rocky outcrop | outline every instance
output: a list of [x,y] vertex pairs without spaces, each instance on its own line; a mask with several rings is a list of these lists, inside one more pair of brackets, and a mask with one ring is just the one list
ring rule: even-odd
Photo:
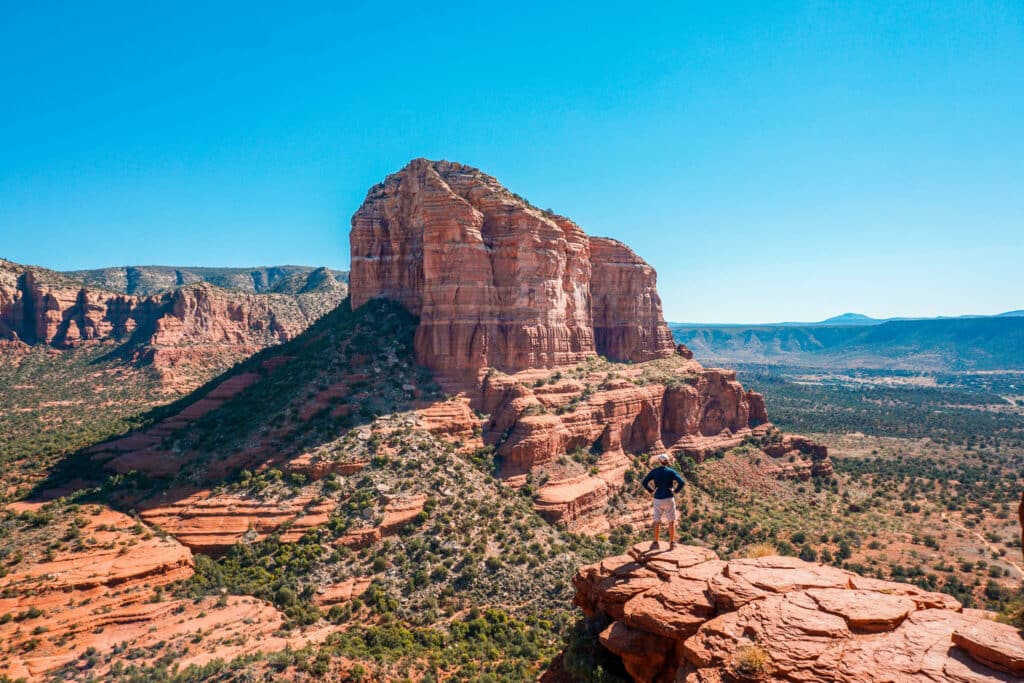
[[566,381],[540,390],[526,387],[513,377],[493,375],[485,379],[483,387],[483,410],[490,415],[485,436],[498,444],[498,452],[509,469],[524,471],[578,448],[637,453],[665,450],[683,453],[700,461],[710,453],[740,444],[746,436],[752,435],[748,395],[735,380],[735,373],[714,369],[705,370],[691,360],[675,366],[664,382],[643,383],[641,368],[624,367],[586,377],[583,381]]
[[260,541],[283,527],[288,527],[280,536],[284,542],[296,542],[309,530],[327,523],[336,505],[331,501],[317,501],[312,494],[274,499],[257,498],[250,495],[203,490],[189,495],[173,492],[173,502],[165,504],[145,503],[140,513],[142,519],[173,535],[179,542],[196,552],[214,555],[221,554],[241,539]]
[[756,680],[861,683],[900,681],[1008,681],[1024,675],[1024,640],[1016,628],[993,621],[995,614],[962,609],[958,601],[944,594],[926,592],[912,585],[869,579],[845,570],[788,557],[767,557],[721,561],[707,548],[685,546],[654,548],[643,542],[628,552],[579,569],[575,578],[575,602],[600,634],[601,645],[620,657],[633,680],[651,682],[719,683]]
[[7,339],[32,344],[40,343],[61,347],[72,346],[80,342],[115,337],[126,337],[138,329],[138,317],[153,315],[154,302],[144,302],[132,297],[88,290],[62,276],[38,269],[28,268],[0,260],[0,333]]
[[[503,476],[517,486],[533,474],[546,481],[537,498],[538,509],[549,520],[568,523],[598,514],[631,463],[625,455],[665,450],[698,460],[751,440],[767,443],[772,432],[762,395],[742,388],[732,371],[703,368],[685,346],[676,346],[665,323],[653,268],[620,241],[588,236],[569,219],[534,207],[479,170],[456,163],[416,159],[374,187],[352,219],[350,284],[353,309],[379,297],[395,300],[419,318],[414,346],[418,362],[438,372],[446,387],[471,396],[471,407],[484,415],[482,439],[495,447]],[[769,458],[787,457],[773,469],[775,476],[801,478],[832,473],[824,447],[809,448],[775,440]],[[551,465],[574,451],[589,452],[594,463],[587,474]],[[475,425],[471,416],[449,409],[453,436],[466,439]],[[432,432],[445,433],[443,425],[433,425]]]
[[122,355],[153,364],[170,381],[184,380],[187,388],[193,375],[208,378],[210,369],[223,368],[265,347],[294,338],[319,317],[338,304],[346,293],[345,286],[330,277],[309,274],[314,288],[294,294],[256,294],[227,290],[205,283],[185,286],[160,295],[135,296],[90,288],[57,272],[0,261],[0,337],[30,345],[40,344],[63,349],[90,343],[111,342],[121,344]]
[[[591,239],[569,219],[535,208],[500,185],[496,179],[461,164],[418,159],[370,190],[362,207],[353,216],[351,234],[351,303],[354,308],[377,296],[396,300],[420,319],[415,345],[418,362],[435,370],[473,378],[485,366],[509,372],[571,364],[597,352],[615,359],[640,361],[673,354],[674,345],[662,318],[654,271],[625,246],[610,240]],[[596,283],[595,272],[604,279]]]
[[656,271],[623,243],[607,238],[591,237],[589,241],[592,276],[590,284],[595,347],[600,354],[617,361],[641,362],[668,355],[675,350],[675,344],[663,318],[661,301],[656,288]]
[[[493,445],[501,465],[500,474],[513,483],[520,483],[525,475],[546,479],[535,500],[537,509],[547,520],[604,532],[610,523],[599,519],[610,494],[622,484],[633,455],[662,451],[700,463],[709,457],[746,444],[764,454],[759,467],[766,477],[804,480],[833,474],[827,448],[804,437],[783,435],[767,422],[762,395],[744,390],[731,371],[703,368],[695,361],[677,356],[652,363],[626,365],[597,362],[578,366],[558,379],[553,376],[534,378],[537,373],[489,373],[482,382],[480,410],[489,416],[483,427],[483,440]],[[596,471],[563,473],[556,463],[575,451],[586,453]]]
[[[229,596],[199,600],[170,598],[171,585],[194,574],[192,553],[174,540],[157,534],[126,515],[98,506],[87,506],[80,514],[79,532],[86,542],[30,563],[26,561],[0,578],[0,634],[7,651],[0,661],[0,678],[43,680],[47,673],[79,658],[84,651],[94,651],[101,655],[129,648],[138,655],[137,664],[151,663],[164,650],[187,645],[177,662],[183,667],[217,658],[229,660],[242,655],[302,645],[327,633],[315,632],[284,638],[277,633],[285,621],[274,606],[257,598]],[[100,679],[112,660],[99,657],[91,673]],[[7,508],[15,512],[35,511],[41,506],[19,502]]]

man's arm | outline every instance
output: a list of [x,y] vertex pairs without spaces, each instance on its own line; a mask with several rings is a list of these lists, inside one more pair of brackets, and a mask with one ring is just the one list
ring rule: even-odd
[[642,481],[642,485],[645,490],[649,493],[653,493],[653,490],[647,485],[653,480],[654,471],[652,470]]
[[684,487],[686,482],[685,481],[678,472],[677,473],[673,468],[672,472],[674,477],[675,483],[674,493],[680,492]]

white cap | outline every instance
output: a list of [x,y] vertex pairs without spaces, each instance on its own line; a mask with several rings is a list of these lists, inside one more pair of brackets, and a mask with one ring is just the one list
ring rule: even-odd
[[670,458],[668,453],[660,453],[656,459],[660,462],[666,464],[670,463]]

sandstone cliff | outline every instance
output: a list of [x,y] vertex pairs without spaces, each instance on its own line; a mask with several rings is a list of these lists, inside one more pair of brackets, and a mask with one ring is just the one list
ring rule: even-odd
[[536,501],[538,510],[550,521],[564,523],[580,531],[603,531],[633,519],[607,517],[602,510],[613,491],[624,484],[627,469],[647,466],[642,454],[664,452],[699,463],[712,456],[742,447],[761,454],[757,468],[766,477],[806,480],[814,476],[832,476],[832,465],[826,448],[804,437],[781,434],[766,418],[762,395],[743,389],[732,371],[704,367],[679,355],[644,363],[618,364],[595,358],[551,374],[547,371],[526,371],[512,375],[492,371],[484,378],[478,409],[487,416],[482,425],[483,440],[494,447],[500,473],[511,485],[524,485],[528,480],[541,481]]
[[[157,536],[130,517],[98,505],[82,507],[72,523],[66,510],[29,503],[15,503],[4,509],[5,514],[48,515],[51,528],[70,528],[89,541],[39,557],[32,555],[46,544],[22,546],[26,557],[9,561],[0,583],[0,636],[8,650],[0,661],[0,678],[46,680],[48,673],[79,658],[84,650],[106,655],[132,647],[138,664],[152,664],[161,648],[186,646],[177,661],[180,666],[294,646],[300,647],[327,634],[322,629],[301,635],[283,636],[276,632],[284,625],[284,616],[272,604],[245,595],[195,600],[169,598],[175,584],[195,573],[192,553],[173,539]],[[101,679],[111,660],[98,660],[91,673]]]
[[187,387],[192,371],[207,366],[224,367],[269,345],[286,341],[301,333],[310,323],[338,304],[346,293],[345,286],[330,276],[321,277],[317,271],[309,276],[308,287],[293,294],[254,294],[222,289],[206,283],[191,284],[159,295],[137,296],[95,289],[54,271],[0,261],[0,338],[28,345],[45,345],[62,350],[88,343],[112,342],[122,345],[118,351],[124,356],[151,363],[169,378],[184,379]]
[[[447,388],[471,398],[470,406],[487,417],[479,424],[466,420],[452,433],[481,432],[484,441],[494,447],[502,476],[514,486],[542,479],[536,507],[550,520],[579,526],[580,530],[604,530],[613,522],[600,515],[611,490],[622,485],[633,455],[665,450],[697,460],[748,443],[764,448],[769,473],[777,477],[804,478],[832,473],[826,449],[805,439],[783,438],[770,424],[762,395],[744,390],[731,371],[703,368],[685,347],[676,347],[663,318],[654,269],[623,244],[613,239],[589,237],[570,219],[534,207],[479,170],[456,163],[418,159],[372,188],[351,221],[351,305],[356,308],[377,297],[395,300],[419,318],[414,345],[417,362],[436,371]],[[572,452],[590,453],[585,467],[563,462]]]
[[[639,500],[628,510],[608,511],[609,498],[626,483],[627,472],[646,466],[645,454],[662,450],[698,462],[733,449],[743,449],[758,477],[803,479],[833,474],[826,448],[801,437],[783,435],[769,423],[762,395],[744,389],[732,371],[702,367],[684,347],[675,347],[663,320],[654,269],[614,239],[590,238],[568,219],[536,209],[481,172],[458,164],[417,160],[370,191],[352,224],[351,307],[338,308],[323,324],[220,383],[148,429],[93,447],[89,453],[108,469],[174,478],[204,462],[202,482],[196,473],[174,503],[139,504],[143,514],[197,550],[222,550],[252,529],[260,536],[288,524],[297,533],[323,522],[323,510],[304,498],[257,505],[205,488],[239,469],[278,466],[311,476],[295,459],[299,433],[319,416],[349,424],[372,412],[374,403],[395,393],[382,415],[402,404],[417,411],[416,423],[463,451],[493,453],[499,476],[511,487],[532,487],[534,508],[549,521],[582,532],[601,532],[647,518]],[[191,338],[214,336],[223,343],[245,343],[241,330],[284,335],[265,309],[234,309],[230,303],[203,296],[175,301],[175,315],[160,321],[150,338],[171,349]],[[230,447],[217,443],[218,462],[210,464],[208,449],[184,442],[170,449],[167,445],[237,403],[272,392],[275,398],[246,410],[230,428],[250,435]],[[414,359],[435,370],[455,397],[441,401],[394,350],[410,342],[386,336],[388,309],[401,310],[384,298],[402,305]],[[308,369],[306,388],[295,385],[299,367]],[[284,387],[298,393],[286,407]]]
[[860,683],[903,681],[956,681],[960,682],[1009,681],[1024,676],[1024,640],[1014,627],[993,621],[995,614],[965,609],[951,596],[923,591],[912,585],[867,578],[847,571],[788,557],[766,557],[721,561],[707,548],[684,546],[655,549],[647,543],[635,545],[628,553],[580,568],[575,578],[576,603],[599,632],[602,645],[619,657],[634,680],[648,682],[718,683],[755,680]]
[[656,274],[653,268],[622,243],[612,239],[592,237],[589,241],[592,270],[591,290],[592,298],[592,318],[596,350],[613,360],[641,362],[671,354],[675,344],[662,316],[661,302],[656,289]]
[[662,317],[653,270],[625,246],[610,240],[593,240],[569,219],[535,208],[480,171],[455,163],[418,159],[370,190],[362,207],[353,216],[350,236],[352,307],[377,297],[393,298],[421,319],[416,339],[417,360],[435,370],[472,376],[486,366],[508,371],[572,364],[596,352],[614,359],[640,361],[670,355],[675,349]]

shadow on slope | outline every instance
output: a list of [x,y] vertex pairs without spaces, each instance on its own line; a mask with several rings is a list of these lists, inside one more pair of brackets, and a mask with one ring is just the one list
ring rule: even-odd
[[[420,396],[436,397],[437,389],[428,372],[414,365],[411,342],[416,320],[398,305],[384,301],[373,301],[353,313],[346,301],[292,341],[259,352],[185,396],[142,417],[146,428],[76,452],[59,463],[33,491],[32,497],[50,497],[104,482],[92,495],[126,503],[138,501],[138,495],[182,485],[218,484],[247,468],[281,461],[313,448],[380,415],[410,408]],[[107,477],[119,471],[122,477]]]
[[[509,488],[491,475],[493,464],[452,440],[443,440],[422,426],[413,410],[443,399],[430,374],[412,362],[415,319],[396,304],[376,299],[354,312],[344,303],[292,342],[260,352],[185,398],[149,413],[150,427],[83,450],[65,460],[35,492],[40,497],[68,496],[73,502],[102,501],[125,510],[139,510],[142,520],[194,547],[197,574],[174,589],[179,596],[253,595],[274,603],[287,617],[287,628],[343,626],[320,649],[273,654],[267,661],[279,671],[316,659],[331,670],[355,659],[372,670],[371,678],[393,680],[414,671],[450,680],[530,680],[562,646],[562,634],[573,620],[567,610],[574,568],[625,547],[626,539],[585,539],[545,523],[534,511],[529,496]],[[77,664],[60,670],[70,680],[79,680]],[[175,653],[166,651],[158,662],[170,666]],[[291,509],[286,521],[275,511]],[[113,666],[116,652],[103,664]]]

